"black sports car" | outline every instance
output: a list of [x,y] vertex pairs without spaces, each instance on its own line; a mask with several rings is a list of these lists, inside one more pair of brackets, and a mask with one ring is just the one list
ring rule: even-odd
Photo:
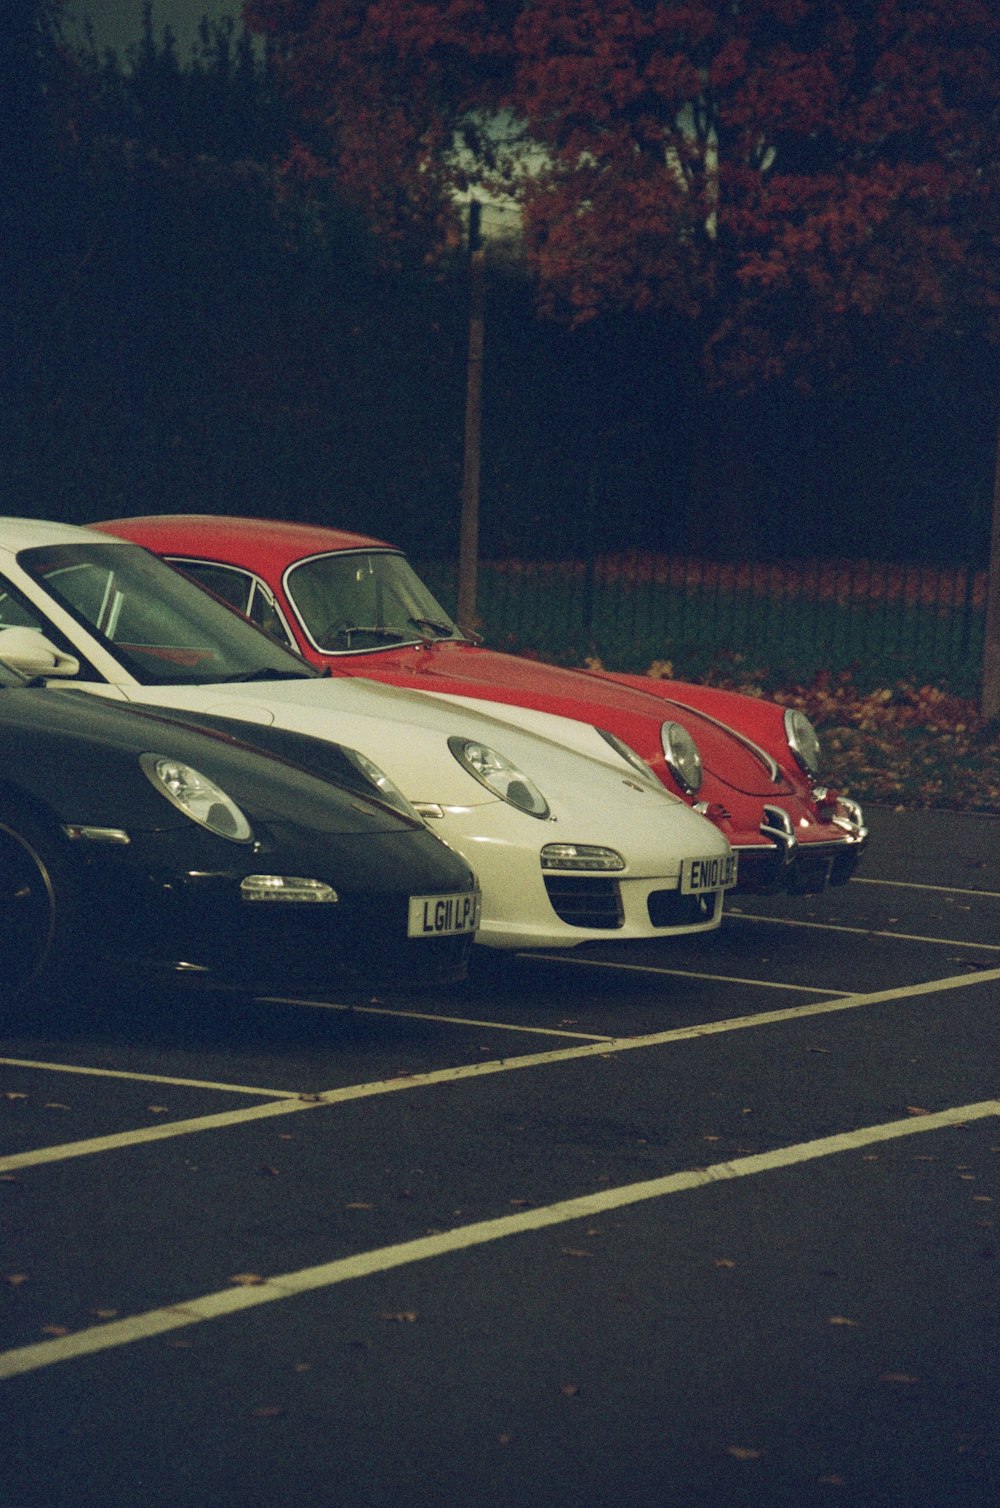
[[195,727],[188,716],[148,712],[67,691],[38,688],[0,661],[0,1007],[23,1000],[58,1002],[136,968],[198,976],[260,994],[356,983],[367,987],[447,982],[463,978],[478,919],[479,889],[467,863],[433,835],[372,762],[354,751],[295,734],[261,729],[216,718]]

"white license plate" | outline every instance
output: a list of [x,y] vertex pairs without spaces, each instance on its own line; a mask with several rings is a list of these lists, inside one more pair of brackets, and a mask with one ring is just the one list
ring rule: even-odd
[[697,859],[682,860],[680,890],[682,894],[696,894],[730,888],[736,883],[738,855],[734,852],[728,854]]
[[480,897],[478,892],[465,892],[457,894],[410,897],[409,904],[408,937],[430,937],[462,934],[475,932],[479,924]]

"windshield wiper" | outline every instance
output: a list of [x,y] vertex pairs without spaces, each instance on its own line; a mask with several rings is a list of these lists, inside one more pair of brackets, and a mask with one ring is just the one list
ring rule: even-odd
[[418,628],[427,628],[444,637],[453,637],[453,629],[451,625],[426,617],[410,617],[408,621]]
[[281,670],[274,668],[261,668],[256,670],[220,677],[213,677],[213,681],[217,681],[222,684],[295,680],[317,678],[310,670],[305,667],[301,670]]

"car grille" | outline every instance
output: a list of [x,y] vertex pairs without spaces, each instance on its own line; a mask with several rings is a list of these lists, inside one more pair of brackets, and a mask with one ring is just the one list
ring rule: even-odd
[[617,929],[623,925],[624,915],[618,882],[612,879],[587,877],[574,874],[545,874],[545,884],[549,899],[558,917],[567,925],[596,929]]
[[709,922],[713,918],[716,898],[714,891],[703,895],[683,895],[677,889],[652,892],[648,898],[648,909],[650,921],[654,927],[693,926]]

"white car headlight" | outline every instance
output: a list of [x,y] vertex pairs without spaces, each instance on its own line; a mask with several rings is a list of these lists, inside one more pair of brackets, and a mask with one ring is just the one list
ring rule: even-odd
[[809,718],[800,709],[790,708],[785,711],[784,718],[785,731],[792,754],[802,770],[809,776],[814,779],[819,775],[821,766],[821,750],[819,738]]
[[542,819],[549,817],[549,806],[535,784],[510,761],[493,749],[477,741],[457,736],[448,738],[448,746],[454,756],[467,771],[493,794],[529,815]]
[[661,741],[665,757],[672,772],[684,790],[690,794],[696,794],[702,782],[702,763],[700,753],[693,737],[680,723],[666,722],[661,727]]
[[421,818],[411,803],[388,776],[375,762],[359,751],[345,746],[341,746],[343,753],[367,780],[375,787],[378,798],[386,804],[414,821],[423,822]]
[[246,816],[236,804],[215,782],[181,761],[153,753],[144,753],[139,760],[140,766],[153,785],[175,806],[190,819],[221,837],[237,842],[248,842],[252,837],[252,831]]

